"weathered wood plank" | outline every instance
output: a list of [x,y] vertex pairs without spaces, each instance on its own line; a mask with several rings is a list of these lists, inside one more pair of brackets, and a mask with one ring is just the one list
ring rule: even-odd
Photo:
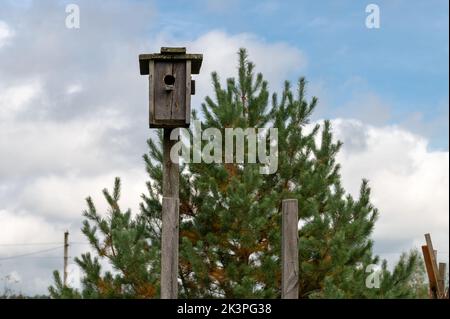
[[172,92],[173,91],[166,91],[166,86],[164,82],[164,77],[168,74],[172,74],[172,63],[168,62],[167,63],[159,62],[155,64],[155,84],[154,88],[155,114],[155,121],[164,120],[170,120],[171,118]]
[[428,277],[429,282],[430,294],[430,298],[433,299],[437,299],[437,283],[435,279],[435,275],[433,271],[431,255],[429,249],[426,244],[421,247]]
[[298,249],[298,201],[295,199],[288,199],[282,201],[282,299],[298,299],[299,272]]
[[150,60],[149,63],[149,71],[150,69],[149,76],[149,123],[151,128],[151,123],[155,122],[154,121],[155,116],[154,112],[155,110],[154,91],[154,60]]
[[176,140],[170,140],[170,135],[173,129],[169,128],[164,128],[163,149],[163,197],[172,197],[179,198],[179,168],[178,161],[173,162],[170,157],[170,151],[177,142]]
[[174,90],[172,93],[172,104],[171,106],[172,110],[172,114],[171,119],[176,120],[185,120],[186,116],[186,85],[185,87],[186,79],[186,61],[179,62],[173,63],[173,74],[176,78],[175,83]]
[[148,61],[151,60],[169,62],[177,61],[181,61],[192,60],[192,65],[191,74],[199,74],[201,67],[203,58],[203,54],[169,54],[153,53],[151,54],[140,54],[139,57],[140,74],[145,75],[149,74]]
[[441,296],[442,293],[438,284],[439,276],[438,278],[439,274],[438,265],[436,259],[436,254],[432,244],[431,235],[427,233],[428,234],[425,234],[426,245],[428,249],[429,253],[432,272],[433,285],[437,288],[436,289],[437,296]]
[[160,52],[162,54],[186,54],[186,47],[161,47]]
[[161,299],[176,299],[178,292],[178,257],[179,235],[179,199],[172,197],[163,197],[162,208],[162,231],[161,254]]
[[161,255],[161,299],[176,299],[178,287],[178,261],[179,239],[179,166],[176,158],[174,163],[170,157],[170,151],[172,147],[177,141],[170,140],[170,134],[172,130],[165,128],[163,142],[163,194],[162,217],[162,232]]
[[187,60],[186,63],[185,82],[186,80],[186,89],[185,96],[186,94],[185,101],[186,105],[185,110],[185,115],[184,113],[186,125],[189,125],[191,121],[191,93],[192,95],[191,84],[192,81],[191,76],[191,61]]

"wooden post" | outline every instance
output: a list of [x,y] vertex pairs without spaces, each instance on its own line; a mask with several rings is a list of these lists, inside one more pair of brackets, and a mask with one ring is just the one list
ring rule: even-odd
[[434,250],[431,238],[431,236],[429,233],[425,234],[426,244],[426,245],[429,252],[432,272],[431,275],[432,275],[433,285],[435,287],[436,291],[437,298],[441,297],[442,291],[441,293],[440,287],[438,283],[439,279],[439,272],[437,263],[436,258],[437,252]]
[[433,299],[437,299],[437,285],[435,281],[435,275],[433,271],[431,255],[427,245],[423,245],[422,248],[421,246],[423,255],[429,282],[429,286],[430,298]]
[[63,282],[64,286],[67,286],[68,270],[67,272],[68,264],[68,250],[69,244],[68,239],[69,233],[70,232],[66,231],[64,233],[64,263],[63,278]]
[[299,272],[298,249],[298,201],[295,199],[282,200],[282,299],[298,299]]
[[430,234],[425,234],[426,245],[422,246],[422,250],[425,264],[428,276],[430,289],[430,298],[435,299],[443,298],[445,294],[445,277],[443,283],[441,283],[440,272],[444,271],[445,274],[445,267],[441,269],[442,265],[438,267],[437,260],[437,252],[438,251],[434,250]]
[[178,258],[179,236],[179,165],[171,160],[170,155],[170,151],[172,147],[177,141],[170,140],[170,134],[173,129],[164,128],[163,153],[163,192],[162,215],[161,269],[161,299],[176,299],[178,287]]
[[179,169],[178,158],[171,161],[171,150],[178,141],[170,141],[170,135],[173,129],[190,126],[191,96],[195,90],[192,86],[191,74],[199,74],[203,58],[203,54],[186,54],[186,47],[162,47],[160,53],[144,54],[139,54],[139,67],[141,75],[149,75],[149,128],[163,128],[163,187],[161,245],[161,299],[172,299],[177,298],[178,277],[179,218]]

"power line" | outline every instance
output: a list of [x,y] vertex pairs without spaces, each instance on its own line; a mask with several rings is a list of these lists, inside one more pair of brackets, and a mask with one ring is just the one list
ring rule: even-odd
[[[49,245],[61,245],[61,242],[38,242],[34,243],[7,243],[1,244],[0,242],[0,246],[6,246],[4,247],[11,246],[36,246],[40,245],[44,246]],[[87,242],[69,242],[69,245],[88,245],[91,243]]]
[[60,242],[42,242],[40,243],[16,243],[0,244],[0,246],[26,246],[43,245],[59,245],[62,243]]
[[[31,259],[62,259],[62,257],[60,256],[24,256],[20,258]],[[75,257],[70,256],[69,258],[70,258],[74,259]],[[0,259],[2,261],[4,261],[4,259]],[[15,256],[11,256],[11,258],[13,257]],[[4,258],[8,258],[10,257],[6,257]],[[14,259],[10,259],[8,260],[12,260]]]
[[56,247],[48,249],[32,252],[24,254],[17,255],[6,257],[0,258],[0,261],[5,260],[13,259],[18,258],[25,257],[29,256],[43,253],[56,250],[61,248],[65,246],[58,246],[60,247]]

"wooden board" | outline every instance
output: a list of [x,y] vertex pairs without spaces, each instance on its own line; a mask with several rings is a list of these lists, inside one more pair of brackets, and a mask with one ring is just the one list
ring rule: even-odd
[[161,299],[176,299],[178,294],[178,259],[179,251],[178,253],[179,239],[179,199],[172,197],[163,197],[162,204],[162,228],[161,251]]
[[186,61],[185,71],[186,69],[185,76],[185,84],[186,82],[185,95],[185,122],[188,126],[190,124],[191,108],[190,106],[191,102],[192,87],[191,86],[192,82],[191,77],[191,61]]
[[161,299],[173,299],[177,298],[178,281],[178,265],[179,243],[179,165],[173,162],[170,157],[170,151],[176,141],[170,139],[170,134],[173,129],[164,129],[163,150],[163,191],[162,214],[162,227],[161,250]]
[[185,60],[180,62],[176,62],[172,63],[173,69],[173,74],[176,78],[174,87],[171,106],[172,113],[171,118],[173,120],[185,120],[186,116],[186,64]]
[[436,258],[436,254],[437,254],[434,249],[433,246],[430,234],[425,234],[426,244],[427,250],[428,248],[428,253],[430,260],[430,268],[432,271],[431,276],[432,274],[433,284],[436,288],[436,292],[439,297],[442,293],[438,284],[439,278],[439,272],[437,263]]
[[[154,118],[156,122],[184,121],[186,114],[186,61],[165,62],[157,61],[156,60],[154,70],[155,74],[154,79],[155,79],[154,90],[154,112],[155,116]],[[167,75],[173,75],[175,78],[175,82],[173,86],[173,90],[168,91],[164,82],[164,77]]]
[[170,120],[171,116],[172,92],[167,92],[166,87],[163,80],[166,74],[172,74],[172,63],[168,63],[156,62],[155,64],[154,77],[155,81],[154,88],[154,99],[155,103],[154,107],[155,113],[154,111],[156,121],[165,120]]
[[436,288],[437,284],[431,263],[432,263],[430,256],[428,247],[425,245],[421,246],[423,255],[429,282],[430,289],[432,294],[432,297],[436,298]]
[[171,62],[172,61],[186,61],[188,60],[192,62],[192,66],[191,73],[194,74],[199,74],[202,63],[203,58],[203,54],[166,54],[155,53],[151,54],[139,54],[140,75],[145,75],[149,74],[148,61],[152,60],[156,62],[157,61]]
[[155,101],[154,100],[154,61],[150,59],[149,64],[149,71],[150,69],[149,76],[149,119],[150,127],[152,127],[152,125],[151,124],[155,122],[154,106]]

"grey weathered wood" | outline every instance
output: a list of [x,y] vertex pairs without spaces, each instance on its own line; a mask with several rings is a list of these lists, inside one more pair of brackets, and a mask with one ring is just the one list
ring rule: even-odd
[[[149,74],[149,124],[150,128],[166,128],[189,127],[190,123],[191,104],[191,94],[195,94],[195,87],[192,83],[191,75],[199,73],[201,64],[203,58],[201,54],[186,54],[186,48],[161,47],[161,53],[147,54],[141,54],[139,57],[140,68],[141,74]],[[164,78],[175,80],[170,83],[165,83]]]
[[203,58],[203,54],[190,54],[175,52],[166,53],[164,52],[160,52],[162,53],[141,54],[139,56],[140,75],[145,75],[149,74],[148,62],[149,60],[168,61],[175,61],[188,60],[192,61],[192,74],[199,74],[201,67]]
[[167,93],[166,88],[163,78],[168,74],[172,74],[173,70],[173,65],[169,62],[162,62],[158,63],[155,63],[155,72],[154,76],[155,82],[154,90],[155,110],[155,121],[166,120],[171,120],[171,111],[173,96],[172,91],[168,92]]
[[164,129],[163,148],[163,197],[172,197],[179,198],[179,166],[176,158],[174,163],[170,157],[170,151],[177,142],[176,140],[170,140],[170,135],[173,129],[167,128]]
[[170,155],[170,151],[172,147],[177,141],[170,140],[170,134],[173,129],[164,129],[163,150],[163,194],[162,217],[162,232],[161,255],[161,299],[173,299],[177,298],[178,279],[178,258],[179,236],[179,167],[177,159],[171,160]]
[[162,54],[186,54],[186,48],[184,47],[161,47],[160,52]]
[[282,299],[298,299],[299,271],[298,248],[298,201],[295,199],[288,199],[282,201]]
[[68,251],[69,243],[68,239],[69,233],[70,232],[66,231],[64,233],[64,263],[63,278],[63,282],[64,286],[67,286],[68,272],[68,268],[67,270],[68,264]]
[[438,266],[439,274],[439,280],[438,284],[442,295],[441,294],[441,298],[444,298],[445,290],[446,270],[447,264],[445,263],[439,263],[439,268]]
[[172,92],[171,104],[171,108],[172,112],[171,117],[172,120],[176,120],[185,121],[186,119],[186,87],[185,85],[186,81],[186,77],[187,63],[190,61],[183,61],[179,62],[173,62],[173,73],[176,79],[176,83]]
[[161,255],[161,299],[176,299],[178,292],[178,257],[179,235],[179,199],[172,197],[163,197],[162,208],[162,232]]
[[191,76],[191,62],[190,60],[186,61],[185,72],[185,84],[186,82],[185,91],[185,121],[188,126],[190,123],[191,106],[190,108],[191,101],[191,93],[192,95],[191,84],[192,81]]
[[[184,61],[164,62],[156,61],[154,69],[154,113],[155,115],[154,120],[155,124],[160,124],[163,128],[164,125],[172,127],[183,126],[188,126],[189,124],[190,111],[187,113],[186,106],[190,101],[190,94],[189,96],[189,100],[186,99],[186,80],[187,64],[190,65],[190,61]],[[174,84],[169,91],[167,86],[164,82],[164,78],[168,75],[171,75],[176,79]]]
[[154,91],[154,60],[150,60],[149,63],[149,113],[149,123],[154,123],[155,119],[155,113],[154,115],[155,110]]

